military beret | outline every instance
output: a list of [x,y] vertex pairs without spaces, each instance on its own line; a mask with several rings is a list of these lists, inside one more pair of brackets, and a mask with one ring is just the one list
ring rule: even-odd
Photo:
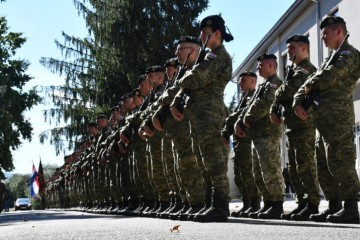
[[139,88],[135,88],[131,93],[131,96],[141,96],[141,93]]
[[293,41],[298,42],[302,42],[308,44],[309,44],[309,40],[307,36],[303,35],[294,35],[290,37],[286,40],[286,43],[292,42]]
[[167,67],[171,67],[171,66],[176,68],[179,64],[178,59],[176,58],[170,58],[172,59],[168,59],[165,63],[164,65],[165,69]]
[[250,72],[246,71],[246,72],[241,73],[239,77],[248,76],[257,78],[257,76],[254,72]]
[[91,121],[86,125],[89,127],[97,127],[97,123],[95,121]]
[[122,102],[126,99],[132,97],[131,93],[125,93],[125,94],[121,96],[120,101],[121,102]]
[[96,120],[104,119],[108,119],[106,115],[102,114],[100,116],[99,114],[96,118]]
[[346,24],[343,18],[342,18],[338,16],[330,16],[328,17],[327,17],[323,20],[322,21],[320,25],[320,29],[322,29],[327,26],[340,23],[341,24],[347,25]]
[[165,70],[162,66],[156,65],[158,66],[153,66],[146,69],[146,74],[152,73],[155,72],[165,72]]
[[222,34],[223,39],[227,42],[232,41],[234,38],[231,33],[226,33],[225,26],[225,22],[223,18],[219,15],[212,15],[205,17],[200,23],[200,30],[204,29],[205,27],[209,27],[213,30],[220,30]]
[[273,54],[264,53],[262,54],[259,56],[258,56],[257,60],[260,61],[268,59],[275,59],[276,61],[277,57]]
[[119,106],[114,106],[111,108],[111,112],[117,111],[121,111],[120,110]]
[[145,80],[146,80],[146,74],[141,75],[138,79],[138,84],[139,84]]
[[178,45],[182,43],[191,43],[196,44],[200,46],[202,45],[200,38],[196,37],[188,36],[182,36],[178,41],[177,43]]

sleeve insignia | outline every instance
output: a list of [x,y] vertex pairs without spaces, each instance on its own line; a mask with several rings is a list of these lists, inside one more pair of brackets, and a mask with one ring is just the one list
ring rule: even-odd
[[278,85],[273,83],[271,83],[268,85],[272,88],[273,88],[277,89],[278,87]]
[[351,54],[351,51],[345,50],[343,51],[341,51],[340,54],[349,55]]
[[208,52],[207,55],[208,58],[215,58],[218,56],[216,54],[212,52]]

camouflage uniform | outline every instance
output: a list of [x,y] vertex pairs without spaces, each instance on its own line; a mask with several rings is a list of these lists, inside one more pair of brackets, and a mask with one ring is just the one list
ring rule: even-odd
[[[281,171],[280,148],[280,126],[272,126],[269,117],[269,108],[273,100],[276,89],[280,86],[282,82],[276,74],[268,77],[265,82],[259,85],[257,92],[254,96],[257,99],[252,99],[250,104],[243,110],[239,118],[239,121],[250,125],[250,128],[246,129],[246,134],[253,141],[254,147],[254,154],[257,155],[254,159],[254,168],[260,168],[264,184],[258,184],[259,190],[264,198],[264,202],[268,201],[277,202],[283,202],[283,194],[284,182]],[[266,185],[266,189],[261,188],[262,185]],[[254,176],[255,180],[260,176]]]
[[[289,160],[289,172],[290,180],[296,192],[299,205],[304,205],[308,202],[316,206],[318,206],[320,202],[319,187],[316,170],[316,164],[314,160],[315,129],[311,118],[306,121],[300,120],[295,114],[292,108],[293,96],[309,75],[317,69],[306,58],[297,65],[294,69],[294,74],[287,79],[287,81],[282,84],[276,92],[274,101],[269,111],[276,114],[281,105],[284,109],[283,113],[284,121],[284,129],[287,136],[287,149]],[[304,198],[306,193],[307,197]]]
[[[322,65],[317,72],[309,77],[294,97],[294,106],[301,104],[305,98],[305,87],[311,88],[313,92],[317,93],[313,106],[314,124],[319,133],[317,136],[317,154],[318,176],[320,185],[324,192],[326,198],[331,201],[335,199],[345,200],[343,216],[350,216],[346,213],[356,214],[355,219],[358,223],[359,216],[357,204],[360,187],[359,179],[355,167],[355,150],[353,144],[353,127],[355,119],[353,100],[353,94],[356,83],[360,76],[360,54],[358,50],[345,41],[338,51],[335,57],[330,56]],[[330,17],[327,19],[341,19],[337,17]],[[322,147],[326,154],[321,153]],[[340,221],[345,221],[340,215]],[[334,216],[337,214],[328,216],[329,217]]]
[[227,175],[227,162],[223,153],[223,147],[220,140],[222,124],[225,117],[223,102],[223,95],[224,89],[232,74],[232,65],[231,58],[222,44],[214,50],[207,53],[204,60],[198,64],[194,66],[192,70],[187,72],[183,78],[179,80],[179,86],[183,89],[187,89],[191,91],[192,104],[190,109],[192,122],[190,127],[196,131],[197,146],[194,146],[195,150],[198,149],[201,155],[201,161],[210,177],[213,190],[213,207],[220,212],[228,212],[228,205],[227,205],[229,190],[229,181]]
[[[240,114],[242,110],[250,100],[254,93],[254,91],[249,91],[246,96],[244,92],[239,102],[239,104],[235,110],[225,121],[225,125],[223,128],[222,133],[223,137],[229,140],[230,135],[233,135],[233,141],[234,155],[233,159],[234,163],[233,170],[234,168],[234,180],[243,200],[244,206],[241,212],[248,209],[251,205],[251,200],[260,197],[258,189],[255,183],[253,172],[252,155],[252,142],[250,138],[246,136],[242,138],[240,138],[233,134],[234,132],[234,125]],[[239,216],[240,212],[237,212],[231,215],[234,216]]]

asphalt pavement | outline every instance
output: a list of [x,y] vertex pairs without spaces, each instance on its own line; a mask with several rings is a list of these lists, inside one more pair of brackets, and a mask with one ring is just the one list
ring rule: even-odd
[[[359,239],[360,231],[360,224],[339,224],[306,222],[308,221],[299,222],[280,220],[265,220],[241,218],[234,218],[230,217],[228,223],[199,223],[187,221],[177,221],[152,218],[118,216],[98,214],[93,214],[71,211],[42,211],[34,210],[32,211],[22,211],[2,213],[0,216],[0,240],[30,240],[28,239],[41,240],[58,239],[62,240],[79,239],[89,240],[116,239],[137,239],[141,240],[146,239],[175,239],[234,240],[242,239],[257,240],[261,239],[292,240],[298,240]],[[284,202],[284,211],[290,211],[297,206],[294,200],[290,199]],[[242,207],[242,203],[235,200],[230,203],[230,209],[235,210]],[[327,201],[321,201],[320,210],[326,209],[327,205]],[[179,232],[169,230],[179,224]]]

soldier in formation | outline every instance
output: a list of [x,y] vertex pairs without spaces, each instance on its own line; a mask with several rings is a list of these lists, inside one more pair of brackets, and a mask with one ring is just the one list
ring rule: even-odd
[[[263,219],[282,219],[300,221],[325,221],[337,223],[359,223],[358,196],[360,185],[354,166],[353,130],[354,114],[352,99],[355,84],[360,75],[360,53],[347,42],[346,22],[340,17],[329,17],[323,20],[320,26],[323,40],[332,53],[318,70],[309,61],[309,39],[303,35],[292,35],[286,41],[289,59],[292,63],[283,82],[277,75],[278,67],[277,58],[274,54],[264,53],[258,56],[257,72],[265,81],[257,85],[258,74],[246,70],[240,74],[238,81],[242,93],[239,103],[234,112],[227,117],[223,99],[224,89],[232,75],[232,61],[223,44],[234,39],[226,29],[224,18],[218,15],[210,15],[200,22],[200,38],[189,36],[180,37],[177,43],[176,58],[168,59],[165,64],[148,67],[139,78],[137,88],[121,97],[118,105],[112,107],[109,116],[103,114],[87,124],[88,137],[74,153],[65,157],[64,165],[58,168],[47,184],[46,195],[49,208],[63,208],[89,212],[161,218],[202,222],[226,222],[229,216],[229,188],[227,152],[231,135],[234,141],[234,168],[235,182],[243,200],[243,208],[230,214],[234,217],[247,217]],[[284,183],[280,158],[281,129],[284,130],[289,161],[290,180],[295,190],[298,206],[289,213],[283,213]],[[329,202],[329,207],[326,211],[319,213],[320,186]]]

